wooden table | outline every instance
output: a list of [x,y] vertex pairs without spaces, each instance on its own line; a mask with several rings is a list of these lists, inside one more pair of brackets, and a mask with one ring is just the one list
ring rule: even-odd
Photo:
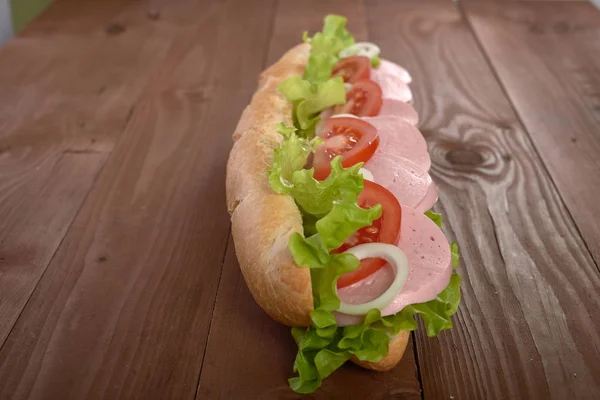
[[59,0],[19,36],[0,49],[0,399],[72,399],[255,399],[299,398],[287,386],[296,349],[288,329],[272,321],[255,305],[240,274],[230,238],[224,191],[224,174],[233,128],[255,88],[258,73],[298,41],[303,30],[320,30],[322,17],[330,11],[346,14],[355,37],[379,43],[384,56],[407,67],[415,78],[412,87],[433,161],[432,173],[442,193],[436,208],[446,216],[445,234],[461,246],[462,299],[453,330],[429,340],[421,330],[414,335],[403,361],[390,373],[378,374],[347,365],[330,377],[312,398],[377,399],[569,399],[600,398],[600,93],[600,13],[587,2],[450,1],[270,0],[187,1]]

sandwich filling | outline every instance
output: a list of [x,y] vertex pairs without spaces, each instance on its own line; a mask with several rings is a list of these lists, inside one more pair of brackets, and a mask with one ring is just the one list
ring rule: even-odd
[[451,316],[456,312],[460,298],[460,276],[454,271],[458,263],[457,244],[449,244],[441,229],[442,217],[430,210],[437,200],[437,191],[428,171],[431,163],[424,138],[416,127],[418,116],[411,104],[410,76],[405,69],[380,57],[380,49],[372,43],[356,43],[345,27],[346,19],[335,14],[325,17],[324,29],[310,38],[305,34],[303,39],[312,45],[303,77],[295,76],[281,83],[279,90],[293,106],[293,126],[279,124],[276,129],[283,136],[282,144],[275,150],[268,181],[275,192],[292,196],[303,214],[304,234],[295,233],[290,238],[289,249],[298,267],[310,268],[314,304],[310,328],[292,328],[292,334],[299,348],[293,370],[299,374],[288,382],[297,393],[311,393],[319,387],[324,379],[353,356],[363,361],[378,362],[387,356],[390,338],[402,331],[417,329],[416,315],[420,315],[428,335],[433,337],[443,330],[452,328]]

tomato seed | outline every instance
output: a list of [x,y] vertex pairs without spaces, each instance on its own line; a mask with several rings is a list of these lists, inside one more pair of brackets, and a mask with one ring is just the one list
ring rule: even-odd
[[378,228],[374,227],[375,226],[370,226],[365,229],[366,231],[367,232],[371,234],[375,234],[379,231]]

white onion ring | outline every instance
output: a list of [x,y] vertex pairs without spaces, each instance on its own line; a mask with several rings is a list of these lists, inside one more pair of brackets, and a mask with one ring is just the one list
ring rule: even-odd
[[342,50],[341,50],[339,54],[340,58],[344,58],[352,56],[359,55],[366,56],[372,59],[380,55],[380,48],[376,44],[368,42],[359,42]]
[[338,312],[350,315],[365,315],[370,310],[376,308],[381,310],[391,303],[404,286],[408,275],[408,262],[404,252],[394,245],[383,243],[366,243],[350,248],[344,252],[355,255],[360,260],[367,258],[381,258],[387,261],[392,267],[396,274],[394,280],[388,289],[379,297],[366,303],[358,304],[357,305],[341,302]]
[[344,117],[351,118],[355,118],[359,119],[359,117],[353,114],[346,113],[342,113],[340,114],[336,114],[331,116],[331,118],[337,118]]
[[368,169],[364,168],[360,168],[358,172],[363,175],[363,179],[366,180],[368,180],[374,182],[374,178],[372,174]]
[[318,137],[322,129],[325,120],[332,116],[333,111],[332,107],[327,109],[323,110],[319,115],[321,119],[317,124],[315,129],[315,133]]

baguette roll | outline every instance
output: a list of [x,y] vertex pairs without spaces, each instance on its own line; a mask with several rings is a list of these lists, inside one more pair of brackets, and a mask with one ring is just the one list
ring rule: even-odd
[[[302,216],[292,197],[275,193],[268,183],[268,171],[273,159],[274,150],[284,140],[275,130],[276,124],[282,121],[291,126],[292,107],[277,89],[281,82],[294,75],[302,75],[310,50],[309,44],[301,44],[288,51],[274,64],[265,70],[260,76],[258,88],[250,103],[244,110],[233,135],[234,142],[227,165],[226,184],[227,206],[231,216],[233,240],[241,271],[248,287],[257,304],[274,320],[291,327],[307,327],[311,323],[309,314],[313,309],[310,269],[296,266],[288,249],[289,237],[295,232],[303,233]],[[409,336],[409,331],[403,331],[390,340],[388,355],[378,363],[360,361],[355,358],[350,359],[361,367],[379,371],[389,370],[399,362],[405,350]]]

